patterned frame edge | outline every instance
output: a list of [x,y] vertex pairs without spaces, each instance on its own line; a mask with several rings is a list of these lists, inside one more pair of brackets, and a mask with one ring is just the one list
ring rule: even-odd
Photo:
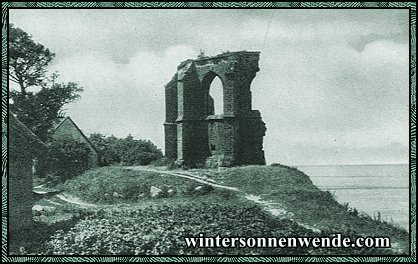
[[[30,2],[2,2],[2,262],[92,262],[200,262],[204,261],[217,262],[344,262],[352,261],[365,262],[416,262],[416,256],[416,4],[412,2],[256,2],[139,2]],[[410,177],[411,187],[410,238],[410,255],[405,257],[355,256],[351,257],[319,256],[266,257],[260,256],[251,257],[243,256],[230,257],[208,256],[197,257],[179,256],[173,257],[131,256],[111,257],[89,256],[82,257],[78,256],[71,257],[49,256],[44,257],[38,256],[13,257],[8,255],[7,248],[7,138],[8,78],[7,34],[8,30],[8,13],[10,8],[408,8],[410,13],[410,135]]]

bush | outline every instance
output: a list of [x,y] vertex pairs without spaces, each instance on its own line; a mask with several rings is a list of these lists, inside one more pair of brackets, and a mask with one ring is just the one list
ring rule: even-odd
[[[116,209],[109,211],[102,210],[91,216],[77,223],[75,227],[67,232],[57,232],[48,243],[50,254],[73,254],[104,255],[108,254],[139,255],[149,254],[154,255],[184,255],[197,254],[201,255],[220,254],[265,254],[280,253],[283,249],[237,248],[187,248],[184,237],[198,237],[200,233],[213,237],[219,234],[222,236],[267,237],[273,236],[312,235],[312,232],[287,220],[275,220],[257,206],[240,204],[241,205],[215,204],[202,202],[175,206],[159,205],[134,210]],[[307,252],[307,249],[284,249],[287,253]]]
[[[139,209],[122,209],[100,210],[80,221],[68,231],[59,231],[55,233],[47,244],[46,255],[55,254],[64,255],[68,254],[75,255],[216,255],[299,255],[352,254],[357,255],[364,254],[368,255],[373,254],[379,255],[390,254],[390,251],[383,249],[351,248],[322,248],[306,247],[284,248],[277,247],[273,248],[242,248],[238,246],[226,248],[218,247],[198,248],[186,246],[185,237],[199,237],[201,233],[206,237],[241,237],[245,238],[272,237],[330,237],[336,232],[325,232],[318,234],[290,220],[275,218],[257,206],[235,200],[234,203],[219,203],[195,201],[186,204],[154,205]],[[359,234],[346,232],[341,235],[354,239]]]
[[98,152],[99,158],[99,165],[102,166],[107,166],[113,164],[119,164],[121,160],[119,154],[117,150],[117,144],[118,140],[115,136],[106,137],[100,134],[91,134],[89,138],[90,141],[95,147]]
[[157,160],[163,157],[162,151],[150,141],[144,140],[136,140],[130,134],[124,139],[117,138],[113,136],[106,137],[100,134],[90,134],[90,140],[99,152],[99,166],[105,166],[119,164],[131,166],[132,165],[148,165],[152,162]]
[[67,140],[54,140],[48,143],[48,152],[45,158],[40,162],[39,166],[39,170],[50,179],[59,180],[65,180],[73,177],[78,175],[82,173],[88,169],[88,164],[90,152],[91,151],[89,147],[86,143],[73,140],[65,139]]

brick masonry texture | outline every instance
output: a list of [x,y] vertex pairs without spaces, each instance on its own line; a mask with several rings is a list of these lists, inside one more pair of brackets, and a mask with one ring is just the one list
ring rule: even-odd
[[[165,139],[166,157],[175,160],[180,164],[186,164],[190,168],[209,161],[215,161],[217,166],[255,164],[265,164],[263,145],[263,139],[267,129],[258,110],[252,110],[250,85],[259,70],[258,63],[260,52],[239,51],[223,53],[213,57],[202,57],[193,60],[189,59],[180,63],[173,78],[165,87],[166,106]],[[223,114],[214,116],[213,109],[214,102],[209,93],[210,85],[217,75],[223,84]]]

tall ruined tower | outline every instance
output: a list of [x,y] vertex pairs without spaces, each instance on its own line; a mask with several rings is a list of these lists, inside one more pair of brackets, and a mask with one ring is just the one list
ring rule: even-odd
[[[252,110],[250,85],[258,70],[259,52],[242,52],[228,52],[212,57],[205,57],[182,62],[177,68],[177,72],[172,79],[165,87],[166,106],[165,137],[165,143],[166,157],[191,166],[210,160],[214,160],[220,165],[265,164],[263,145],[263,138],[266,128],[258,110]],[[217,75],[223,84],[223,114],[214,115],[213,100],[209,93],[210,85]]]

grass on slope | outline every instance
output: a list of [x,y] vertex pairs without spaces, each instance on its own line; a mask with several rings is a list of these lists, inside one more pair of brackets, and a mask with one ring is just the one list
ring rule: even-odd
[[126,203],[132,203],[145,200],[150,197],[150,189],[152,185],[166,192],[171,189],[173,192],[172,196],[182,196],[193,195],[193,189],[201,185],[205,188],[203,192],[212,190],[212,187],[204,184],[166,174],[156,173],[157,172],[137,171],[129,170],[122,167],[104,167],[91,170],[66,182],[63,187],[65,191],[78,197],[85,201],[89,202],[105,204]]
[[212,173],[212,177],[221,181],[227,185],[237,187],[247,193],[259,195],[265,200],[270,200],[281,204],[288,211],[294,213],[294,219],[331,233],[343,232],[359,235],[392,237],[401,244],[401,246],[404,250],[408,248],[409,234],[403,229],[396,227],[389,223],[375,220],[369,216],[340,204],[336,201],[330,192],[321,191],[314,185],[307,175],[297,169],[284,166],[245,166]]
[[[194,188],[202,184],[194,181],[165,174],[127,170],[120,167],[105,167],[92,170],[69,181],[63,186],[66,191],[86,201],[104,204],[96,208],[68,210],[52,212],[36,217],[42,222],[60,218],[56,214],[76,212],[77,216],[67,227],[54,228],[58,223],[49,223],[50,229],[55,230],[53,236],[46,238],[35,247],[26,249],[27,252],[37,254],[75,254],[158,255],[162,254],[175,255],[189,254],[198,255],[249,255],[254,254],[285,255],[322,255],[326,254],[349,255],[374,255],[391,254],[386,250],[375,249],[289,248],[212,248],[198,249],[185,247],[184,236],[198,236],[200,232],[210,236],[220,235],[225,237],[240,236],[251,237],[318,236],[310,230],[299,225],[291,219],[279,219],[264,211],[257,205],[244,199],[240,193],[222,189],[208,189],[207,193],[193,194]],[[283,167],[263,166],[248,166],[233,168],[219,172],[209,170],[201,171],[223,181],[225,185],[237,187],[246,193],[259,195],[265,200],[273,200],[282,204],[288,211],[293,213],[296,220],[326,230],[320,236],[328,236],[332,233],[342,233],[344,237],[355,237],[358,233],[376,236],[388,236],[407,243],[407,233],[392,226],[350,213],[346,208],[335,201],[330,193],[324,192],[315,187],[307,176],[298,170]],[[176,189],[175,195],[149,199],[149,190],[151,186]],[[32,246],[36,243],[25,243]]]
[[212,193],[196,197],[174,197],[158,199],[148,199],[142,203],[119,206],[106,206],[99,210],[89,209],[81,215],[87,216],[80,219],[73,227],[55,232],[53,236],[48,239],[42,248],[41,254],[52,255],[74,254],[79,255],[221,255],[316,255],[334,254],[339,255],[360,254],[372,254],[381,255],[391,253],[382,249],[307,248],[302,247],[288,248],[246,248],[236,247],[230,248],[214,247],[200,248],[186,247],[185,237],[198,237],[201,232],[207,237],[214,237],[218,234],[223,237],[310,237],[318,235],[288,219],[277,219],[254,204],[243,199],[234,192],[227,190],[219,190]]

